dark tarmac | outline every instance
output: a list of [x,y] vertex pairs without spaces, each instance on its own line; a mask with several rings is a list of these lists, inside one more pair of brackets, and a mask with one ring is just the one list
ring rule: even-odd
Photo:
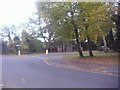
[[44,62],[45,59],[49,60],[50,59],[54,58],[59,58],[59,59],[66,54],[72,54],[70,53],[65,53],[63,54],[53,54],[43,55],[45,54],[40,55],[36,55],[16,56],[3,56],[2,59],[2,78],[3,88],[118,88],[118,77],[116,76],[107,75],[96,73],[89,72],[77,70],[75,70],[59,67],[49,65]]

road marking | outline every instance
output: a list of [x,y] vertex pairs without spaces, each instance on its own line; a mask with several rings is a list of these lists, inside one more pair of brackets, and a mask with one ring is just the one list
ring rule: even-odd
[[48,58],[37,56],[31,56],[34,58],[44,59],[48,59]]

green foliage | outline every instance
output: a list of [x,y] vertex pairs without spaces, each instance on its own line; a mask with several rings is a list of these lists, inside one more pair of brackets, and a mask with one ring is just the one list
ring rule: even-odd
[[29,42],[28,44],[27,39],[29,35],[25,30],[23,30],[22,35],[22,40],[20,44],[22,50],[23,49],[29,49]]
[[[88,42],[89,50],[91,50],[91,42],[93,42],[97,43],[98,39],[98,37],[106,36],[108,33],[109,29],[114,28],[115,26],[114,22],[110,19],[112,11],[113,9],[114,11],[112,3],[99,2],[63,2],[61,3],[41,3],[37,4],[37,8],[40,15],[43,17],[44,21],[48,23],[49,21],[49,25],[51,25],[53,31],[55,35],[55,36],[59,36],[63,38],[60,38],[66,41],[69,41],[76,40],[78,48],[79,46],[79,40],[84,40],[88,39]],[[41,11],[43,12],[40,12]]]
[[109,19],[110,15],[109,10],[106,9],[111,8],[111,5],[110,4],[106,5],[105,3],[98,3],[100,2],[95,3],[91,2],[92,3],[84,3],[80,5],[83,5],[79,7],[84,7],[80,9],[82,10],[80,13],[80,15],[82,15],[81,19],[83,17],[84,20],[81,22],[80,23],[81,27],[85,27],[84,28],[80,33],[84,40],[87,36],[89,36],[90,39],[96,42],[98,37],[99,36],[103,36],[101,35],[105,34],[105,32],[106,28],[111,27],[113,26],[113,22]]
[[8,54],[8,51],[7,42],[6,42],[1,39],[0,40],[0,44],[2,48],[2,54]]
[[[114,40],[114,47],[115,47],[114,50],[116,50],[116,51],[120,51],[120,2],[118,2],[118,7],[117,8],[116,11],[114,11],[113,15],[112,15],[112,19],[115,22],[116,25],[116,29],[115,29],[116,31],[115,31],[115,40]],[[118,12],[116,13],[116,12]]]
[[28,34],[25,30],[23,30],[22,35],[22,40],[20,44],[20,48],[24,53],[24,49],[25,50],[29,52],[39,52],[43,50],[44,48],[44,44],[39,40],[35,38],[30,35],[29,36],[29,32]]
[[[95,2],[97,3],[92,2],[88,3],[84,2],[71,3],[69,2],[65,2],[63,3],[45,3],[45,5],[47,5],[52,8],[49,8],[44,6],[44,9],[42,9],[44,13],[45,18],[49,18],[49,20],[51,20],[54,25],[55,23],[54,27],[57,34],[57,35],[61,35],[66,40],[70,40],[75,39],[75,36],[74,27],[72,23],[74,22],[76,26],[79,31],[79,38],[83,40],[85,40],[87,36],[89,36],[91,40],[95,41],[96,43],[98,36],[101,36],[107,32],[106,29],[106,28],[110,28],[114,27],[113,21],[110,18],[110,13],[112,5],[111,4],[107,4],[107,6],[105,3]],[[73,16],[70,14],[73,13]],[[48,9],[45,9],[46,8]]]

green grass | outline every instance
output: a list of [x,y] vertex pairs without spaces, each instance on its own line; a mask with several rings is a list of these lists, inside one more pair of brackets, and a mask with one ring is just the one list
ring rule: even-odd
[[[107,53],[100,52],[102,53],[100,53],[96,52],[98,53],[93,53],[94,56],[118,56],[118,53],[117,52]],[[80,55],[76,54],[71,54],[73,55],[67,55],[63,56],[66,58],[73,57],[78,57]],[[85,56],[89,56],[89,54],[87,53],[82,54]]]

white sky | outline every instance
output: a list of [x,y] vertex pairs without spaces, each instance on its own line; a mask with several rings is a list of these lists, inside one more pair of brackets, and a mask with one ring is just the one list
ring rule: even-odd
[[[31,15],[36,11],[35,2],[34,4],[35,0],[0,0],[0,28],[4,25],[10,26],[11,25],[15,25],[19,26],[21,22],[22,23],[27,22],[29,17],[33,16]],[[18,33],[20,36],[21,34],[22,30],[18,30],[17,34]],[[7,41],[7,38],[6,39]]]
[[12,24],[17,25],[18,25],[22,22],[26,22],[28,19],[32,14],[32,13],[36,11],[35,5],[33,1],[31,0],[27,1],[29,0],[24,0],[24,3],[23,0],[18,0],[20,1],[16,0],[0,0],[0,26],[3,25],[8,25],[8,26]]

